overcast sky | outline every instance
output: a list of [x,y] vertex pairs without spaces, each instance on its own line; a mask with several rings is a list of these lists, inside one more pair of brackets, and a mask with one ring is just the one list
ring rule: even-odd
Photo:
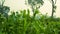
[[[9,6],[11,10],[18,11],[16,10],[27,9],[29,8],[29,9],[31,8],[27,5],[25,5],[25,0],[6,0],[4,5]],[[52,7],[50,2],[47,0],[45,0],[44,5],[38,10],[42,11],[40,12],[44,14],[48,13],[48,15],[51,15],[51,7]],[[60,0],[57,0],[57,5],[56,3],[57,7],[55,15],[58,17],[60,17]]]

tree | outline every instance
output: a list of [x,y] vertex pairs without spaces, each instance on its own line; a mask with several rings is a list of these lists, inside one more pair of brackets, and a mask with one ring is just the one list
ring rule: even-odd
[[54,14],[56,11],[55,12],[56,8],[56,4],[55,6],[57,0],[51,0],[52,8],[52,12],[51,16],[53,19]]
[[43,6],[44,1],[43,3],[43,0],[27,0],[27,4],[31,6],[33,13],[34,17],[36,15],[34,9],[39,9],[42,4]]
[[7,18],[8,17],[8,13],[10,10],[11,9],[7,6],[3,6],[3,15]]
[[0,13],[4,15],[6,18],[8,15],[9,10],[10,12],[10,8],[8,6],[4,6],[4,4],[5,0],[1,0],[0,9]]

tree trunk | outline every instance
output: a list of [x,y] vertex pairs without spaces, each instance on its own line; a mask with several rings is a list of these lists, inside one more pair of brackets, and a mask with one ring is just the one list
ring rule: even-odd
[[53,19],[54,11],[54,2],[55,1],[51,0],[52,2],[52,12],[51,16]]

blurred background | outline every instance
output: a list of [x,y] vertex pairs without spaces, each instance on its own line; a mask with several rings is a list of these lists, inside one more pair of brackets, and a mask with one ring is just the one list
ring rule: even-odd
[[[5,0],[4,6],[5,4],[5,6],[9,6],[10,7],[10,11],[16,11],[24,9],[31,9],[31,7],[25,4],[25,0]],[[42,14],[44,14],[48,13],[49,17],[51,15],[52,9],[51,11],[52,7],[50,0],[44,0],[44,2],[43,6],[39,7],[41,8],[39,9]],[[56,13],[54,14],[56,17],[60,17],[60,0],[57,0],[56,7],[57,5]]]

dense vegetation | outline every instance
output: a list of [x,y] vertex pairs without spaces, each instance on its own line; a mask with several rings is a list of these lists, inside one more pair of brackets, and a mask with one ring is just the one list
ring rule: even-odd
[[[7,18],[6,17],[5,18],[3,14],[0,14],[0,34],[60,34],[60,18],[56,18],[54,17],[54,18],[51,18],[51,17],[47,16],[47,14],[45,15],[40,14],[38,15],[38,13],[39,11],[35,10],[36,13],[35,13],[35,16],[32,16],[30,15],[30,11],[29,10],[21,10],[20,13],[19,12],[12,12],[11,15],[9,15]],[[37,15],[38,15],[38,16]]]
[[54,17],[54,13],[56,9],[55,3],[56,5],[56,0],[55,1],[54,3],[54,0],[51,0],[52,4],[51,2],[52,6],[52,12],[51,16],[49,16],[46,14],[44,15],[38,12],[41,12],[38,10],[41,6],[42,4],[43,6],[44,1],[42,0],[28,0],[27,4],[28,2],[28,5],[30,5],[33,13],[32,17],[30,14],[31,10],[30,12],[28,8],[28,10],[22,10],[19,12],[11,12],[11,15],[8,15],[9,10],[10,12],[10,7],[6,6],[4,6],[4,4],[5,0],[1,0],[2,2],[0,5],[0,34],[60,34],[60,18],[58,18]]

